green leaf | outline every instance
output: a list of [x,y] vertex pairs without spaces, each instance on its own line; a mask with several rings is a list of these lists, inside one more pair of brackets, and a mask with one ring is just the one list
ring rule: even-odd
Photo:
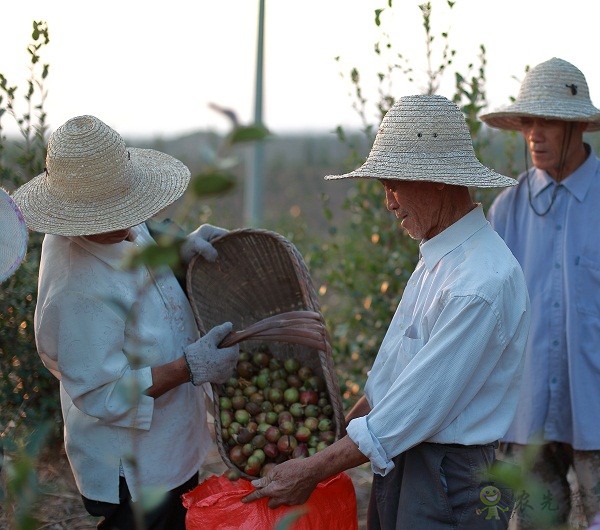
[[234,129],[230,135],[229,142],[232,144],[243,142],[257,141],[262,140],[271,135],[268,129],[262,125],[254,125],[250,126],[239,126]]
[[235,186],[236,180],[234,175],[217,169],[210,169],[195,176],[192,181],[191,187],[196,196],[204,196],[224,193],[230,190]]
[[307,508],[297,508],[299,509],[294,509],[287,513],[282,518],[278,520],[273,530],[287,530],[291,528],[292,524],[307,512]]
[[127,262],[126,266],[133,268],[144,265],[153,268],[163,266],[176,267],[179,263],[179,245],[175,243],[167,246],[157,246],[153,245],[145,247],[138,252],[130,256]]
[[164,487],[152,486],[147,486],[143,487],[142,486],[141,505],[146,513],[147,512],[159,506],[166,496],[166,492]]

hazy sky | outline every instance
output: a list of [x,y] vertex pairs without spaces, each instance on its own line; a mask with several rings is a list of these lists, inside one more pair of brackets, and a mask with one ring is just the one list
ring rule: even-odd
[[[27,46],[33,20],[48,21],[51,41],[42,58],[51,65],[46,106],[51,131],[76,114],[94,114],[124,135],[171,135],[206,129],[225,131],[229,126],[225,118],[208,107],[210,101],[236,110],[242,123],[253,120],[258,0],[169,0],[161,3],[133,0],[92,2],[69,0],[25,0],[5,5],[0,22],[0,72],[6,75],[10,83],[25,87],[28,62]],[[360,122],[352,107],[349,82],[339,75],[355,66],[362,72],[367,97],[376,101],[376,74],[381,68],[372,49],[380,34],[374,23],[374,10],[387,6],[387,0],[266,0],[265,39],[264,123],[274,132],[334,129],[338,125],[356,125]],[[433,0],[433,35],[448,30],[451,44],[457,51],[456,61],[462,73],[465,64],[476,59],[480,43],[487,47],[487,94],[493,107],[507,103],[511,95],[516,96],[526,65],[532,66],[556,55],[578,66],[587,77],[593,102],[600,107],[600,65],[597,41],[598,0],[570,0],[566,3],[543,0],[457,0],[454,9],[449,10],[445,1]],[[424,34],[419,7],[423,0],[395,0],[392,15],[382,20],[416,72],[415,84],[399,81],[393,86],[396,97],[421,92],[425,85]],[[450,74],[439,93],[451,97],[453,78]],[[370,120],[376,122],[374,106],[369,106]],[[440,45],[433,49],[439,55]]]

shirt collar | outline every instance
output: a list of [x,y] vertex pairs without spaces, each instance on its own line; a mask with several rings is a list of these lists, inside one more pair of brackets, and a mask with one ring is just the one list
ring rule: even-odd
[[474,234],[482,228],[488,223],[483,212],[482,204],[479,205],[439,234],[431,239],[421,242],[420,247],[420,251],[426,267],[431,271],[443,257],[462,244]]
[[[600,162],[590,147],[588,156],[582,165],[561,182],[562,186],[568,190],[579,202],[583,201],[600,168]],[[546,171],[534,168],[532,174],[527,177],[530,181],[532,196],[536,197],[546,189],[557,184],[554,180]]]
[[143,223],[130,229],[131,237],[133,241],[126,240],[118,243],[110,244],[102,244],[93,242],[81,236],[73,236],[69,237],[70,240],[115,270],[122,270],[125,258],[139,245],[145,245],[153,241]]

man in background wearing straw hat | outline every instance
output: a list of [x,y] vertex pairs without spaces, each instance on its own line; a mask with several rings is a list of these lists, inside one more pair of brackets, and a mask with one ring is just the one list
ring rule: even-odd
[[597,231],[600,221],[600,160],[583,140],[583,132],[600,130],[600,111],[590,100],[587,82],[582,72],[570,63],[558,58],[553,58],[534,67],[527,73],[514,103],[500,110],[482,115],[481,119],[491,127],[522,132],[534,166],[519,176],[518,185],[497,197],[489,212],[490,221],[520,262],[524,271],[532,304],[532,323],[526,350],[526,359],[517,415],[502,444],[502,450],[518,459],[528,444],[539,447],[538,455],[531,464],[533,475],[543,483],[544,499],[529,498],[518,512],[520,528],[533,527],[529,521],[536,513],[552,517],[554,525],[567,523],[571,505],[571,494],[567,473],[571,468],[575,472],[586,517],[589,523],[600,509],[600,240]]
[[[154,243],[144,222],[177,199],[185,192],[190,176],[187,166],[170,156],[153,150],[128,148],[120,135],[94,116],[80,116],[67,121],[49,137],[45,172],[17,189],[13,197],[22,210],[29,228],[46,234],[42,248],[35,327],[37,349],[46,367],[60,380],[60,395],[65,428],[65,449],[86,508],[91,515],[104,516],[97,527],[105,529],[137,529],[136,515],[142,508],[137,502],[150,488],[164,492],[159,504],[145,514],[145,529],[184,529],[185,512],[179,496],[197,485],[199,468],[211,443],[206,421],[203,383],[225,381],[233,372],[240,348],[221,348],[217,346],[231,329],[231,323],[223,323],[200,339],[191,308],[172,271],[143,266],[132,270],[122,268],[124,259],[135,249]],[[208,240],[224,230],[206,224],[191,234],[181,247],[185,259],[197,252],[214,261],[217,253]]]
[[257,489],[245,501],[270,496],[269,506],[304,503],[317,483],[343,470],[370,461],[374,474],[368,518],[369,529],[506,529],[512,505],[509,492],[481,477],[493,462],[498,439],[504,435],[514,415],[529,320],[529,301],[521,268],[501,238],[491,228],[480,205],[473,202],[468,187],[506,187],[516,182],[483,166],[475,157],[467,124],[458,107],[444,97],[420,95],[400,98],[384,117],[366,163],[353,172],[327,179],[362,178],[379,179],[385,191],[385,204],[409,236],[420,241],[420,260],[410,279],[367,379],[364,395],[346,417],[348,435],[310,458],[285,462],[254,483]]

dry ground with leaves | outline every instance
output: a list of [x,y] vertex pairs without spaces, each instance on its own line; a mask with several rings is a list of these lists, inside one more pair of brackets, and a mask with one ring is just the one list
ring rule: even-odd
[[[38,530],[94,530],[98,519],[88,515],[84,508],[73,478],[63,447],[60,445],[52,450],[47,450],[40,459],[38,471],[38,478],[45,492],[38,503],[36,513],[40,523]],[[357,499],[359,523],[359,528],[364,530],[366,513],[370,491],[371,477],[370,465],[366,464],[348,472],[354,483]],[[201,480],[213,474],[219,475],[225,471],[226,467],[220,457],[216,445],[213,445],[202,471]],[[7,514],[0,512],[0,530],[12,530],[8,520]]]
[[[59,446],[45,452],[40,459],[38,470],[38,477],[44,493],[37,504],[36,513],[40,524],[36,530],[92,530],[96,528],[97,519],[88,515],[84,508],[73,478],[63,447]],[[369,463],[347,471],[354,484],[357,502],[359,530],[366,530],[366,517],[371,485],[371,469]],[[227,469],[218,452],[214,443],[202,469],[200,481],[214,474],[220,475]],[[571,530],[581,530],[587,527],[582,514],[580,500],[576,492],[573,499],[575,510],[571,517]],[[0,512],[0,530],[12,530],[7,514]],[[512,523],[509,528],[514,528]]]

